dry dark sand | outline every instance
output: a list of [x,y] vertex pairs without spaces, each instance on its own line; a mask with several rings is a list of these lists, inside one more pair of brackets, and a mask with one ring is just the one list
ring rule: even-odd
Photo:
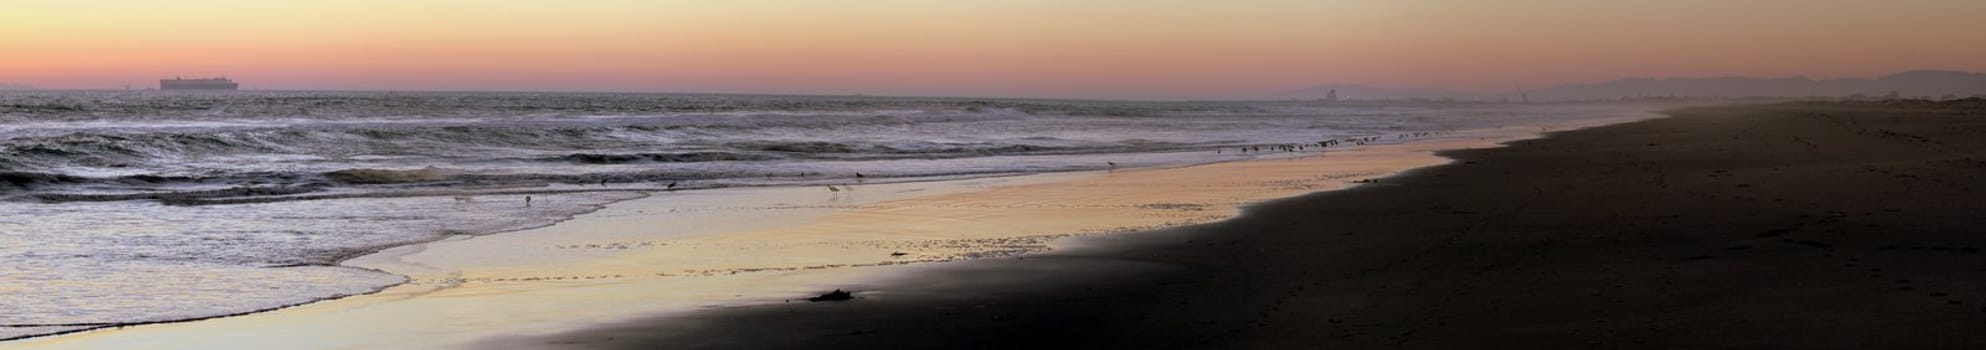
[[1986,158],[1986,102],[1936,104],[1802,104],[1684,109],[1669,118],[1561,133],[1499,149],[1450,152],[1459,161],[1353,189],[1270,202],[1250,209],[1240,218],[1215,224],[1091,239],[1086,247],[1017,259],[933,265],[900,280],[848,287],[858,291],[856,301],[742,307],[617,325],[556,336],[492,340],[488,347],[619,348],[994,348],[1103,346],[1113,348],[1594,348],[1986,348]]

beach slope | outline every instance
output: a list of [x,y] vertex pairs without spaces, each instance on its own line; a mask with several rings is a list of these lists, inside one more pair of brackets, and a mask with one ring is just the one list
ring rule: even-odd
[[1020,258],[936,264],[872,287],[889,293],[842,302],[748,306],[622,324],[553,336],[491,340],[489,348],[780,348],[1031,347],[1206,348],[1363,347],[1458,348],[1670,347],[1939,348],[1986,347],[1986,195],[1986,102],[1805,103],[1678,109],[1668,118],[1564,132],[1502,148],[1445,152],[1459,161],[1352,188],[1260,204],[1233,220],[1138,234],[1086,237],[1066,249]]

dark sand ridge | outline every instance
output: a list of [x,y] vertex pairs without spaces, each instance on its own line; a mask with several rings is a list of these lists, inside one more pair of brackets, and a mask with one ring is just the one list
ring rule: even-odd
[[1016,259],[931,265],[900,279],[847,287],[858,292],[856,301],[752,306],[640,321],[555,336],[490,340],[489,348],[991,348],[1104,346],[1114,348],[1279,348],[1298,347],[1521,348],[1656,347],[1986,348],[1986,199],[1986,103],[1971,103],[1801,104],[1683,109],[1669,118],[1566,132],[1506,148],[1447,152],[1459,162],[1391,178],[1373,185],[1264,203],[1229,221],[1153,232],[1088,238],[1081,247]]

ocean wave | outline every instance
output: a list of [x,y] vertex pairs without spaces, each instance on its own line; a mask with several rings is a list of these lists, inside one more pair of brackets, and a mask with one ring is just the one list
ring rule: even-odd
[[679,163],[694,162],[770,160],[779,158],[767,156],[727,152],[685,152],[681,153],[574,153],[562,156],[536,158],[531,160],[541,161],[568,162],[582,164],[620,164],[643,163]]
[[155,200],[168,204],[182,204],[199,203],[205,200],[228,198],[295,195],[323,191],[327,186],[317,185],[307,185],[303,186],[245,186],[205,190],[140,193],[40,193],[32,197],[45,202],[91,202],[149,200]]
[[444,181],[464,173],[457,169],[446,169],[433,166],[424,168],[407,170],[381,169],[372,169],[368,168],[339,170],[322,174],[330,180],[353,184],[393,184]]
[[45,186],[59,184],[70,184],[88,182],[88,178],[70,175],[26,172],[0,172],[0,185],[4,185],[0,190],[25,191]]
[[1046,152],[1105,151],[1120,150],[1132,145],[1072,145],[1066,146],[1037,144],[988,142],[968,143],[903,142],[886,144],[873,143],[817,141],[753,141],[727,144],[728,147],[744,150],[802,154],[838,154],[859,155],[864,154],[887,155],[947,155],[970,154],[984,155],[1041,153]]
[[105,177],[96,177],[54,173],[7,171],[0,171],[0,192],[11,192],[32,191],[53,187],[97,185],[131,187],[148,187],[172,185],[207,185],[218,184],[223,185],[238,184],[242,185],[265,184],[308,184],[316,177],[299,174],[269,173],[260,172],[232,174],[220,176],[181,176],[146,174]]

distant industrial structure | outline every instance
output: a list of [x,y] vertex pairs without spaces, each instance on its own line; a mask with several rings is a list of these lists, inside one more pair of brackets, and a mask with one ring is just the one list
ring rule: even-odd
[[159,86],[161,90],[239,90],[239,84],[225,77],[218,78],[196,79],[182,79],[177,77],[172,79],[162,79]]

